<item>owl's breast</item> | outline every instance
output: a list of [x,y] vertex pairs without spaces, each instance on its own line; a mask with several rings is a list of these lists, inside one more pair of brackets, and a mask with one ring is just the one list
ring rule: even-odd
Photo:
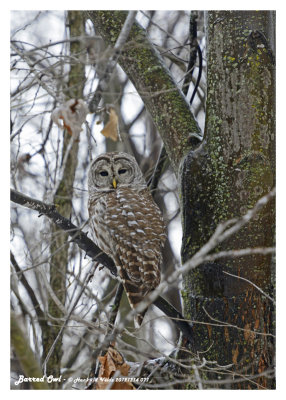
[[155,245],[158,241],[159,248],[165,239],[165,228],[161,212],[156,204],[155,204],[151,195],[147,188],[140,191],[136,190],[136,188],[119,188],[108,197],[106,212],[104,217],[107,224],[111,230],[112,235],[121,240],[124,238],[128,239],[128,245],[131,241],[134,247],[139,244],[144,247],[152,241]]
[[124,187],[100,196],[97,200],[89,203],[89,213],[94,235],[95,241],[99,247],[116,261],[118,254],[124,248],[139,259],[143,253],[144,257],[147,261],[154,259],[158,265],[161,255],[161,250],[166,238],[165,228],[161,212],[156,204],[147,188],[139,191],[136,188]]

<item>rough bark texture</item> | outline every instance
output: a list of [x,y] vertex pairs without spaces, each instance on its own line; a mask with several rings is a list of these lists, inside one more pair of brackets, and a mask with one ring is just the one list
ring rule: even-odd
[[[50,272],[50,285],[60,301],[64,306],[66,297],[66,275],[68,263],[68,235],[63,233],[60,229],[53,225],[51,226],[53,240],[50,250],[51,251]],[[79,145],[79,137],[74,142],[67,159],[62,179],[56,192],[54,202],[58,206],[58,210],[65,218],[70,218],[72,211],[72,201],[73,185],[77,163],[77,157]],[[84,65],[76,61],[70,68],[68,84],[67,99],[74,98],[81,98],[85,79],[85,74]],[[84,20],[82,12],[76,11],[68,11],[68,24],[71,37],[84,35]],[[56,376],[60,375],[61,360],[62,356],[61,341],[59,339],[48,362],[48,373]],[[59,327],[56,322],[55,324],[50,325],[49,329],[43,332],[44,357],[47,355],[59,331]],[[48,306],[49,314],[54,318],[63,318],[62,313],[50,297]],[[70,42],[70,49],[71,59],[73,56],[78,58],[81,50],[81,44],[78,42]],[[62,160],[67,149],[71,137],[66,130],[63,134],[63,141]]]
[[[18,323],[17,318],[12,312],[11,315],[11,344],[15,353],[20,364],[25,377],[43,378],[43,374],[40,366],[35,358],[34,353],[30,347],[29,343]],[[32,382],[31,385],[33,389],[44,390],[48,389],[48,384],[44,381],[42,382]]]
[[[177,171],[181,158],[199,141],[196,136],[200,135],[200,130],[187,102],[181,91],[175,83],[158,52],[155,49],[148,39],[144,30],[139,25],[134,24],[129,36],[129,42],[124,48],[119,59],[119,63],[134,85],[140,95],[156,126],[166,147],[167,152],[173,167]],[[93,22],[96,32],[101,35],[104,41],[110,46],[114,45],[124,23],[127,13],[123,11],[88,11],[87,15]]]
[[[182,187],[183,234],[182,261],[186,261],[208,240],[219,222],[243,215],[263,195],[270,191],[275,182],[275,84],[273,46],[275,16],[270,11],[210,11],[207,20],[207,39],[208,91],[205,141],[200,148],[186,157],[181,171]],[[251,285],[239,279],[227,276],[223,271],[247,278],[269,294],[273,293],[272,262],[270,255],[253,255],[236,259],[225,259],[218,263],[202,265],[185,276],[183,294],[186,318],[207,323],[194,325],[196,345],[203,351],[209,349],[203,356],[209,360],[216,360],[220,365],[233,364],[232,370],[242,375],[253,375],[263,373],[273,366],[273,304]],[[237,234],[219,247],[215,251],[254,247],[272,246],[274,241],[275,205],[273,200],[246,226]],[[229,388],[273,388],[274,380],[263,375],[237,384],[229,384]],[[207,313],[215,319],[244,329],[241,330],[228,326],[216,326],[217,322],[210,318]]]

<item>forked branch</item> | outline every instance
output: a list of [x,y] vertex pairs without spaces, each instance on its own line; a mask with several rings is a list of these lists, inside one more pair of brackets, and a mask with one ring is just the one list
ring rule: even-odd
[[[76,243],[81,249],[85,251],[87,256],[103,265],[105,267],[115,276],[117,275],[117,270],[112,259],[99,248],[92,240],[88,238],[87,234],[69,220],[61,215],[57,210],[55,205],[51,204],[47,204],[41,201],[32,198],[12,189],[11,190],[11,201],[18,204],[38,212],[40,216],[45,215],[57,225],[58,227],[67,232],[71,239],[70,241]],[[192,327],[176,309],[162,297],[157,297],[153,303],[155,305],[169,317],[183,334],[193,349],[193,334]]]

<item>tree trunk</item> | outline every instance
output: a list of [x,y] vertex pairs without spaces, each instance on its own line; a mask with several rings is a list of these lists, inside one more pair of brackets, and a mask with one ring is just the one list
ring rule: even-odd
[[[41,368],[36,359],[33,351],[30,346],[29,342],[19,324],[17,318],[12,311],[10,318],[11,328],[11,342],[14,351],[21,366],[22,370],[26,377],[42,378],[43,374]],[[31,387],[32,385],[33,389],[44,390],[48,389],[48,386],[46,382],[41,382],[39,378],[39,382],[32,382]]]
[[[66,276],[68,264],[68,235],[54,225],[51,226],[53,240],[50,249],[51,254],[50,269],[50,284],[54,292],[63,305],[65,305],[66,293]],[[66,163],[62,178],[55,195],[54,203],[58,206],[58,211],[67,218],[70,218],[72,211],[72,204],[73,186],[77,164],[77,158],[79,146],[79,138],[74,141],[70,151]],[[81,98],[85,80],[85,66],[77,61],[69,67],[70,68],[67,93],[66,92],[67,99],[76,99]],[[83,35],[85,31],[83,13],[78,11],[68,11],[68,24],[70,32],[70,37],[74,37]],[[48,361],[48,373],[56,376],[60,376],[60,371],[62,355],[62,344],[60,338],[56,344],[52,353]],[[44,357],[46,357],[57,337],[60,328],[58,322],[55,320],[43,334]],[[54,318],[62,318],[63,316],[61,311],[50,297],[48,306],[49,314]],[[73,56],[78,58],[81,50],[81,46],[80,42],[70,42],[70,49],[71,59]],[[67,150],[71,135],[65,130],[63,139],[62,160]]]
[[[207,41],[208,89],[205,139],[199,149],[188,154],[181,169],[183,234],[182,261],[186,261],[210,238],[219,222],[241,216],[254,206],[255,202],[272,188],[275,183],[275,84],[273,48],[275,20],[274,11],[209,11],[207,15]],[[234,375],[214,373],[207,378],[223,379],[233,377],[225,387],[246,389],[253,388],[274,388],[273,373],[266,374],[273,366],[273,333],[273,303],[252,285],[238,278],[243,276],[271,296],[273,292],[272,256],[259,254],[235,258],[225,258],[219,263],[208,263],[200,266],[184,277],[183,297],[186,317],[196,321],[194,328],[196,344],[207,360],[217,361],[220,365],[233,364],[229,369]],[[273,246],[274,241],[275,203],[272,199],[256,217],[235,235],[217,247],[214,251]],[[235,379],[248,375],[247,379],[235,384]],[[231,277],[223,272],[228,272],[239,277]]]
[[[138,92],[152,118],[154,123],[160,134],[166,148],[171,163],[175,171],[177,171],[182,157],[197,143],[200,136],[200,130],[187,102],[182,92],[177,86],[170,74],[158,52],[147,38],[145,32],[139,25],[135,23],[132,28],[129,37],[129,41],[122,50],[119,62]],[[88,16],[93,22],[96,32],[101,35],[104,41],[109,45],[113,47],[125,21],[127,13],[123,11],[87,11]]]

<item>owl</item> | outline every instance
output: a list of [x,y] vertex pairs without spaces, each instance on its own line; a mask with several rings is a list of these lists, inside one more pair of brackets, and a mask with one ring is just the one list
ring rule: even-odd
[[[88,203],[89,219],[96,244],[113,259],[127,294],[130,305],[133,309],[148,293],[156,288],[160,282],[160,266],[162,259],[162,250],[166,237],[164,223],[160,210],[153,200],[141,171],[134,157],[129,154],[121,152],[113,152],[100,155],[90,165],[88,176],[88,192],[89,196]],[[135,316],[136,324],[141,325],[145,313]]]

